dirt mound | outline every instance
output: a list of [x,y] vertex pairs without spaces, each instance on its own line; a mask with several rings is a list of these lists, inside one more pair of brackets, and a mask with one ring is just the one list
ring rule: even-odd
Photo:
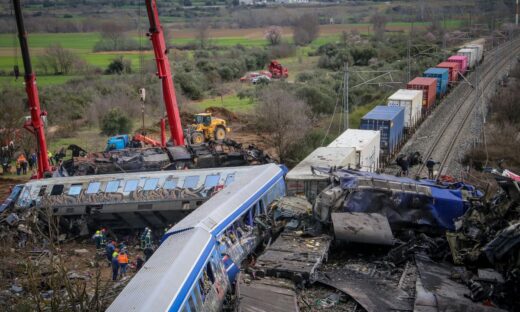
[[239,121],[238,115],[233,112],[228,110],[228,109],[221,107],[211,106],[207,108],[206,107],[205,112],[210,113],[215,117],[221,118],[224,119],[229,122],[235,121]]

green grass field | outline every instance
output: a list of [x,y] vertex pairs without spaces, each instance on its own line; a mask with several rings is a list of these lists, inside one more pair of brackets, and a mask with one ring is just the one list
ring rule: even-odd
[[[37,76],[37,82],[38,86],[42,87],[60,84],[62,84],[72,79],[77,78],[82,78],[80,76],[69,75],[71,76]],[[15,80],[14,77],[9,77],[2,76],[4,77],[0,77],[0,86],[15,86],[23,88],[24,82],[23,77],[19,77],[18,80]]]
[[233,112],[240,113],[246,113],[251,111],[253,107],[253,103],[249,99],[245,98],[246,99],[241,99],[235,95],[227,95],[222,98],[222,101],[220,97],[209,98],[199,102],[192,103],[201,111],[208,107],[212,106],[223,107]]

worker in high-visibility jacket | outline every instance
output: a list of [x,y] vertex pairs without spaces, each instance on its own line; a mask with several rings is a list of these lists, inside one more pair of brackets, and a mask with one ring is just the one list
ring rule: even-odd
[[112,280],[115,281],[117,280],[119,268],[118,253],[116,252],[114,252],[113,255],[111,262],[112,266]]
[[119,271],[119,276],[122,278],[126,273],[127,267],[129,262],[128,255],[126,254],[127,253],[123,251],[118,255]]

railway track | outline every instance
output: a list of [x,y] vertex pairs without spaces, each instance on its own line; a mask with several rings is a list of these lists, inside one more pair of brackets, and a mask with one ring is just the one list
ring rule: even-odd
[[[402,153],[407,154],[417,151],[421,153],[425,162],[430,157],[436,161],[440,162],[436,178],[446,173],[453,160],[453,155],[461,139],[461,135],[473,119],[471,117],[480,103],[479,98],[484,97],[496,86],[495,82],[501,71],[504,71],[508,62],[519,54],[520,46],[520,40],[517,40],[504,44],[486,54],[486,59],[475,71],[470,77],[471,85],[463,83],[453,89],[438,108],[427,118],[410,139],[403,147]],[[410,176],[417,176],[422,177],[427,175],[425,164],[410,169]],[[394,174],[399,171],[395,166],[391,166],[385,172]],[[478,79],[478,90],[473,88],[477,86]]]

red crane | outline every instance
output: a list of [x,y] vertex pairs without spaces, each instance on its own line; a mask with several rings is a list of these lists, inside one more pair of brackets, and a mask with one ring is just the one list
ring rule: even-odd
[[164,34],[160,22],[156,2],[155,0],[146,0],[146,5],[150,26],[148,36],[149,34],[153,47],[158,70],[156,75],[162,80],[162,86],[164,102],[168,119],[171,136],[171,139],[175,145],[180,146],[184,145],[184,136],[181,124],[179,111],[177,103],[173,79],[170,64],[167,56],[168,50],[165,43]]
[[43,178],[45,172],[50,172],[51,170],[47,153],[47,146],[44,131],[44,127],[41,116],[46,115],[46,112],[41,111],[36,80],[36,76],[32,69],[28,47],[27,34],[24,25],[20,2],[19,0],[13,0],[16,21],[18,30],[18,34],[25,72],[24,75],[26,91],[28,98],[28,102],[30,111],[31,119],[25,122],[24,127],[35,135],[37,143],[38,157],[38,170],[37,177],[38,179]]

